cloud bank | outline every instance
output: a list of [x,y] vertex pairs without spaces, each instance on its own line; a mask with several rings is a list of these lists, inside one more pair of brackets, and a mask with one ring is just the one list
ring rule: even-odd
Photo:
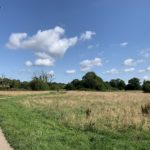
[[[23,49],[32,50],[34,53],[36,57],[36,60],[33,62],[32,63],[29,59],[27,62],[24,63],[28,66],[53,66],[57,58],[63,57],[67,50],[71,47],[76,45],[79,39],[77,36],[72,37],[68,38],[65,35],[65,31],[62,27],[56,26],[55,28],[47,30],[42,31],[40,30],[35,34],[31,36],[30,36],[26,33],[12,33],[10,36],[8,41],[6,45],[8,49]],[[95,33],[96,32],[89,31],[84,32],[86,33],[81,34],[81,39],[84,40],[90,40]]]

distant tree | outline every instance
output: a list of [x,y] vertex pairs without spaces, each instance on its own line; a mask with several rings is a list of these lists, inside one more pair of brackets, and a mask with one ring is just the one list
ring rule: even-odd
[[21,83],[21,89],[27,90],[31,90],[30,83],[30,82],[25,81]]
[[126,90],[141,90],[142,88],[140,84],[141,84],[140,81],[140,79],[133,77],[135,78],[130,79],[128,82],[127,87],[126,85]]
[[42,80],[40,79],[34,79],[30,82],[30,86],[32,90],[37,90],[35,91],[44,90],[49,90],[49,85]]
[[60,90],[63,90],[65,88],[65,84],[64,83],[60,83],[52,82],[53,83],[48,83],[50,90],[58,90],[56,91]]
[[106,87],[102,79],[93,72],[89,72],[85,74],[82,78],[82,80],[84,88],[88,89],[97,90],[103,91],[106,90]]
[[10,88],[16,89],[19,89],[21,87],[21,83],[20,80],[17,80],[13,79],[12,81],[11,79]]
[[107,90],[109,91],[113,90],[112,85],[111,87],[110,82],[106,81],[107,82],[104,82],[106,89]]
[[75,79],[71,82],[71,83],[75,89],[80,89],[84,88],[81,80]]
[[39,79],[46,83],[49,83],[47,82],[51,83],[54,79],[54,73],[52,72],[48,72],[48,73],[44,71],[39,71],[41,72],[34,72],[33,75],[33,79]]
[[75,90],[75,89],[72,83],[68,83],[67,85],[66,83],[65,89],[68,90]]
[[120,90],[124,90],[126,85],[124,81],[120,79],[113,79],[110,81],[110,85],[114,88]]
[[150,81],[144,81],[142,87],[143,91],[146,93],[150,93]]
[[8,89],[10,88],[11,80],[5,77],[5,75],[2,75],[0,78],[0,88],[1,90]]

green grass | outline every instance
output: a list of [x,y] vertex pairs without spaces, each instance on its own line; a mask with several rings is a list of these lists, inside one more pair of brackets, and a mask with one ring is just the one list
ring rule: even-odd
[[[3,130],[5,135],[9,142],[14,148],[16,150],[76,150],[100,150],[98,149],[105,150],[149,150],[150,144],[150,133],[142,130],[134,130],[131,128],[124,130],[102,130],[100,129],[98,130],[88,126],[84,128],[80,128],[66,124],[61,123],[58,119],[56,115],[60,115],[59,112],[53,110],[41,109],[34,107],[27,107],[23,106],[20,102],[27,98],[28,96],[23,97],[22,95],[18,97],[13,97],[8,99],[0,100],[0,125]],[[82,114],[80,111],[78,115]]]

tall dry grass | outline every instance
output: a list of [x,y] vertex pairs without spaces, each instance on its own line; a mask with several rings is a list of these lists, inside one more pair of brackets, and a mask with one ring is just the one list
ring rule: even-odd
[[[150,94],[148,94],[137,92],[81,92],[68,92],[64,94],[60,93],[51,94],[47,95],[36,95],[31,97],[29,96],[20,102],[27,107],[40,109],[42,111],[49,112],[53,117],[57,116],[58,121],[67,125],[72,126],[79,128],[84,128],[88,126],[97,129],[108,129],[112,130],[121,129],[126,129],[130,128],[144,130],[150,130],[150,116],[143,116],[141,112],[141,105],[145,104],[150,103]],[[90,109],[90,114],[87,118],[86,113],[87,109]]]
[[0,91],[0,96],[16,96],[29,95],[40,94],[44,94],[49,92],[47,91]]

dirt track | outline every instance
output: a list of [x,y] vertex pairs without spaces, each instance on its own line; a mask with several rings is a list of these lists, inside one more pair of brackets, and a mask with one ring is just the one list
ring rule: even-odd
[[1,129],[0,130],[0,150],[13,150],[13,148],[11,148],[4,135]]

